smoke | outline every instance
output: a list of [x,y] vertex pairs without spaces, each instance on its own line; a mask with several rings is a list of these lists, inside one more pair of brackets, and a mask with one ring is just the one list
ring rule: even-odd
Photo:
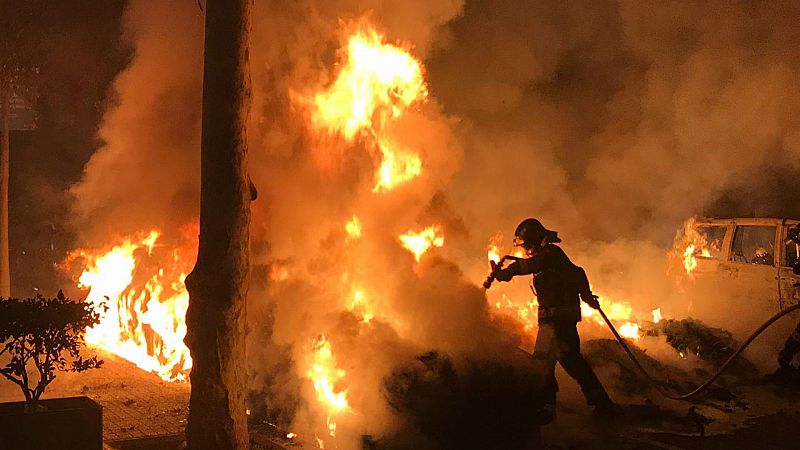
[[[454,47],[438,52],[428,65],[436,94],[447,109],[474,124],[466,141],[468,159],[461,174],[472,186],[495,186],[489,190],[501,204],[524,203],[534,213],[552,217],[553,226],[573,230],[589,238],[614,239],[622,235],[661,241],[671,238],[677,224],[688,216],[699,214],[726,190],[745,191],[753,184],[765,185],[760,176],[770,167],[796,167],[797,98],[791,87],[798,81],[795,67],[798,33],[788,17],[796,17],[797,7],[790,2],[714,2],[688,6],[679,2],[595,2],[571,6],[556,2],[505,2],[501,6],[478,1],[468,3],[464,17],[451,25]],[[784,212],[753,204],[757,212],[779,215]],[[490,171],[481,170],[483,161],[501,159]],[[772,191],[774,198],[785,194]],[[478,66],[482,70],[462,70]]]
[[79,230],[79,243],[97,245],[105,243],[110,236],[124,236],[149,227],[176,228],[196,217],[199,179],[199,135],[202,73],[203,17],[196,4],[189,2],[168,3],[130,2],[123,18],[126,35],[135,49],[131,63],[115,80],[112,95],[117,104],[106,113],[97,135],[104,143],[86,164],[81,181],[73,186],[75,228]]
[[[536,216],[563,236],[567,252],[586,269],[597,292],[632,304],[644,315],[657,306],[678,318],[688,310],[665,270],[664,250],[685,218],[713,209],[788,216],[786,197],[797,195],[795,184],[763,180],[768,173],[795,177],[800,150],[800,99],[793,88],[800,81],[798,7],[790,2],[705,2],[701,4],[612,1],[585,2],[391,1],[280,2],[264,0],[256,3],[252,41],[253,105],[250,142],[250,171],[261,196],[253,205],[253,279],[250,348],[254,403],[262,402],[273,420],[327,437],[324,407],[307,375],[322,335],[330,344],[337,368],[345,373],[334,390],[346,393],[352,410],[336,416],[343,448],[362,434],[390,433],[398,422],[381,394],[381,380],[422,352],[438,349],[461,361],[516,344],[524,330],[493,318],[484,294],[475,286],[484,277],[486,243],[500,229],[508,234],[523,217]],[[170,230],[192,221],[197,216],[202,26],[202,14],[192,2],[161,4],[133,0],[124,19],[136,56],[113,85],[117,106],[107,113],[99,133],[105,143],[87,164],[82,182],[73,186],[75,223],[83,242],[95,243],[153,226]],[[373,193],[375,162],[364,141],[351,144],[309,130],[308,112],[297,99],[330,86],[341,62],[342,29],[359,20],[369,21],[392,42],[403,41],[425,63],[431,100],[392,124],[389,133],[400,145],[421,150],[425,169],[419,178],[386,194]],[[445,245],[418,262],[398,244],[397,235],[439,223],[445,228]],[[366,238],[349,240],[343,224],[357,215]],[[521,281],[510,295],[530,297]],[[713,311],[722,299],[718,296],[703,306]]]
[[[450,47],[436,49],[427,63],[434,92],[447,113],[460,117],[465,155],[462,168],[448,190],[472,235],[491,236],[499,229],[509,233],[524,216],[538,216],[548,227],[558,230],[573,261],[585,267],[597,292],[632,303],[645,314],[658,305],[676,317],[695,315],[714,324],[749,330],[773,311],[763,304],[739,304],[736,316],[719,313],[731,310],[731,296],[721,286],[690,299],[665,273],[663,253],[685,218],[702,215],[797,217],[797,170],[798,98],[793,87],[798,83],[798,31],[792,24],[800,12],[793,2],[707,2],[703,3],[606,1],[581,3],[511,1],[498,4],[478,0],[467,2],[463,16],[448,25]],[[481,241],[470,240],[473,255],[481,250]],[[476,278],[485,269],[479,266],[466,271]]]

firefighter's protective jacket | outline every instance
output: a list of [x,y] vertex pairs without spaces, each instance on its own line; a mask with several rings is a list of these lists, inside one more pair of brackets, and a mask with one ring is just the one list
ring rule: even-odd
[[546,322],[560,319],[577,322],[581,320],[580,300],[579,293],[581,289],[581,275],[585,280],[585,275],[581,269],[573,263],[559,246],[552,244],[547,244],[536,251],[532,257],[516,261],[497,273],[496,278],[502,281],[508,281],[514,276],[533,274],[532,288],[537,298],[539,306],[539,322]]

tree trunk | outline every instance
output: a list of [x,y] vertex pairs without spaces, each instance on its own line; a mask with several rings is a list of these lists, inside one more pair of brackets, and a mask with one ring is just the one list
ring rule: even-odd
[[10,107],[9,102],[10,100],[5,83],[0,83],[0,121],[2,125],[0,141],[0,297],[7,298],[11,296],[10,277],[9,236],[9,175],[10,153],[9,123]]
[[249,40],[251,0],[206,0],[206,8],[202,135],[201,140],[201,182],[199,250],[196,265],[185,281],[190,297],[187,315],[187,334],[185,341],[193,359],[188,423],[186,431],[188,449],[247,449],[249,444],[245,404],[245,338],[246,300],[249,276],[249,244],[250,200],[249,177],[246,164],[247,148],[247,134],[246,125],[250,102],[249,57]]

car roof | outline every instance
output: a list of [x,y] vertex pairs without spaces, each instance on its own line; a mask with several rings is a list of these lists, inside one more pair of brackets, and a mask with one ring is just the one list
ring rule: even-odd
[[793,225],[799,223],[800,221],[794,219],[772,218],[754,218],[751,217],[747,218],[699,218],[695,219],[695,225],[726,225],[730,224],[745,225],[754,225],[771,226],[785,224]]

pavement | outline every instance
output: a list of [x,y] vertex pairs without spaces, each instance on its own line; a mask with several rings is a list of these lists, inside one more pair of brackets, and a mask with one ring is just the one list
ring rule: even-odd
[[[556,421],[542,429],[544,448],[550,450],[573,449],[741,449],[757,448],[772,449],[797,448],[800,441],[800,388],[762,383],[736,388],[734,401],[703,401],[692,405],[684,402],[671,402],[655,398],[616,398],[624,407],[621,416],[603,419],[593,416],[573,381],[562,372],[558,377],[562,385]],[[78,374],[60,373],[44,397],[89,396],[104,407],[104,440],[109,450],[172,450],[181,448],[188,412],[190,384],[165,382],[155,375],[141,370],[131,363],[113,355],[101,354],[104,364],[102,368]],[[251,423],[251,447],[256,450],[277,450],[315,447],[296,441],[291,443],[280,430],[261,427]],[[0,401],[17,401],[22,396],[7,385],[0,392]],[[706,421],[701,434],[698,417]]]
[[615,398],[622,407],[622,412],[615,417],[599,418],[593,415],[573,381],[561,371],[558,378],[562,388],[559,398],[556,421],[542,428],[542,439],[546,450],[586,449],[611,450],[667,449],[671,450],[690,449],[800,449],[800,386],[782,386],[761,382],[732,389],[732,398],[725,400],[701,398],[694,403],[673,401],[655,397]]
[[100,353],[104,362],[102,367],[78,374],[70,373],[61,373],[46,391],[45,397],[88,396],[103,406],[103,427],[104,441],[111,443],[127,440],[165,438],[182,434],[186,424],[190,389],[189,384],[184,382],[166,382],[156,375],[142,370],[124,359],[108,354]]

